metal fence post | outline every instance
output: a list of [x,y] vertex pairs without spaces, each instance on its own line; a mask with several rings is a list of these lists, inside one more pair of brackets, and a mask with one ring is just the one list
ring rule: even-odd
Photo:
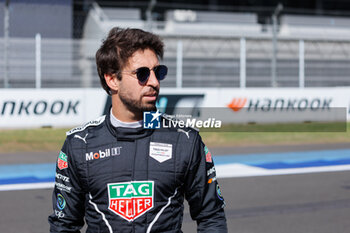
[[274,14],[272,17],[272,31],[273,35],[272,40],[272,50],[271,69],[271,86],[273,87],[277,87],[277,80],[276,76],[277,70],[277,32],[277,16]]
[[153,27],[152,12],[155,6],[157,1],[155,0],[150,0],[148,6],[147,10],[146,11],[146,20],[147,24],[146,26],[150,32],[151,30],[152,32]]
[[299,86],[300,88],[304,88],[305,86],[305,59],[304,55],[305,53],[304,40],[299,40]]
[[277,77],[277,48],[277,33],[278,27],[277,23],[277,18],[280,13],[283,9],[283,6],[280,2],[275,9],[272,15],[272,50],[271,69],[271,85],[272,87],[276,87],[278,86]]
[[183,44],[182,40],[179,40],[177,43],[177,49],[176,66],[176,86],[177,88],[181,88],[182,87],[183,69]]
[[246,86],[246,40],[245,38],[241,38],[240,41],[240,88],[245,88]]
[[35,37],[35,49],[36,47],[35,54],[35,79],[36,77],[35,83],[35,87],[38,89],[42,88],[41,87],[41,36],[38,32]]
[[9,11],[9,0],[6,0],[4,12],[4,88],[9,88],[9,64],[8,59],[9,61],[8,54],[9,34],[9,16],[10,18]]

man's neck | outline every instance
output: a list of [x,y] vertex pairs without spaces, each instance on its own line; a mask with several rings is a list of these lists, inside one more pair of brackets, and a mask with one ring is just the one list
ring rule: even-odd
[[126,122],[122,121],[115,116],[114,115],[111,108],[110,120],[113,126],[116,127],[133,128],[138,128],[143,126],[143,122],[142,120],[138,121]]
[[133,113],[126,109],[117,108],[112,106],[112,114],[119,120],[123,122],[135,122],[139,121],[143,119],[142,113],[138,114]]

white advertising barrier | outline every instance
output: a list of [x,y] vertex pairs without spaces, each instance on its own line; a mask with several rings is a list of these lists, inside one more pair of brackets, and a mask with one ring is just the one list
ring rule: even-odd
[[95,119],[102,115],[106,100],[106,93],[101,89],[2,89],[0,92],[0,128],[25,128],[49,126],[58,127],[68,127],[80,125],[85,122]]
[[[229,88],[161,88],[159,99],[157,104],[159,109],[163,112],[174,115],[179,114],[186,114],[196,116],[196,113],[200,112],[201,119],[216,118],[226,123],[269,122],[331,121],[341,121],[350,119],[350,87],[339,87],[335,88],[307,88],[303,89],[295,88],[249,88],[245,89]],[[48,126],[57,127],[71,127],[81,125],[102,115],[111,103],[107,101],[107,95],[102,88],[94,89],[0,89],[0,128],[27,128]]]
[[[341,122],[350,119],[349,109],[350,97],[350,88],[308,88],[304,89],[296,88],[250,88],[248,89],[224,89],[207,91],[203,106],[208,107],[213,106],[226,108],[226,110],[219,110],[224,122],[264,122],[268,123],[287,122],[322,121],[336,121]],[[210,116],[210,109],[208,113]]]
[[[350,119],[350,87],[331,87],[327,88],[307,88],[303,89],[297,88],[250,88],[244,89],[228,88],[190,89],[175,90],[173,89],[163,89],[161,93],[169,95],[170,94],[181,96],[185,96],[191,93],[197,95],[204,94],[201,101],[194,99],[189,96],[178,102],[172,115],[182,115],[191,114],[190,109],[179,109],[179,107],[194,106],[200,109],[202,121],[209,118],[221,119],[223,123],[246,123],[250,122],[269,123],[297,122],[314,121],[331,121],[342,122]],[[161,107],[162,98],[161,96],[159,103]],[[181,102],[185,104],[180,105]]]

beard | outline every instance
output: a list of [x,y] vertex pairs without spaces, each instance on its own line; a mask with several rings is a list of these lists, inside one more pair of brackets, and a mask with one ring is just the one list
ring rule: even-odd
[[142,97],[138,100],[129,98],[128,95],[129,94],[122,91],[120,92],[119,93],[119,97],[121,101],[126,107],[128,110],[134,113],[142,113],[145,111],[155,111],[157,110],[156,105],[156,101],[157,100],[146,103],[142,103]]

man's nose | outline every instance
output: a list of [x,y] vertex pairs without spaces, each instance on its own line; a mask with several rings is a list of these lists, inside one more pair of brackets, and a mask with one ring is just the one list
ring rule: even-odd
[[151,70],[150,72],[150,76],[147,82],[147,85],[155,87],[159,87],[159,82],[155,74],[154,70]]

